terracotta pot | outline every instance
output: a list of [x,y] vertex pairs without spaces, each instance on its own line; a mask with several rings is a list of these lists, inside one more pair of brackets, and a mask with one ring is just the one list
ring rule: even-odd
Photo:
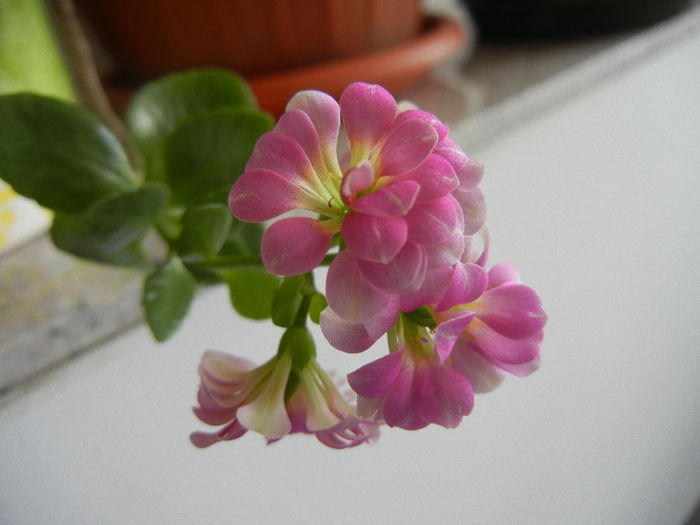
[[[316,89],[324,91],[337,98],[349,82],[364,81],[381,84],[395,94],[419,81],[436,65],[458,54],[465,49],[471,36],[461,24],[447,18],[425,17],[418,35],[407,42],[367,54],[343,58],[247,78],[262,108],[278,116],[282,113],[288,100],[295,92],[305,89]],[[137,85],[126,85],[118,79],[106,78],[103,83],[114,108],[120,113],[124,111]]]
[[178,70],[206,66],[228,67],[248,77],[339,58],[359,55],[409,40],[419,32],[421,20],[421,0],[124,0],[75,0],[115,62],[120,73],[136,79],[148,79]]

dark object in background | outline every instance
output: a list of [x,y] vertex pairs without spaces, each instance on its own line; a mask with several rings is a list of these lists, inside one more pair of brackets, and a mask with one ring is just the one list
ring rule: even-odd
[[462,0],[467,6],[478,28],[480,37],[488,39],[529,39],[578,36],[596,34],[642,26],[661,20],[675,14],[690,5],[691,0]]

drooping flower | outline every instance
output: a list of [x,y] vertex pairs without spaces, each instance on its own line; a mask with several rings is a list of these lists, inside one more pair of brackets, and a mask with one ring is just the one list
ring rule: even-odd
[[245,359],[214,351],[208,351],[203,355],[199,370],[201,381],[197,397],[199,406],[194,408],[195,415],[202,421],[210,425],[225,425],[216,433],[196,432],[190,435],[192,443],[199,447],[207,447],[219,441],[237,439],[250,430],[257,432],[269,439],[279,439],[290,432],[291,424],[285,408],[284,395],[291,368],[292,359],[289,354],[275,357],[260,367]]
[[288,434],[300,432],[315,435],[319,441],[333,448],[344,448],[372,442],[378,437],[378,425],[374,422],[358,418],[348,401],[340,393],[337,387],[308,352],[295,353],[293,349],[285,349],[268,362],[258,367],[244,359],[213,351],[205,352],[199,370],[201,382],[198,394],[199,406],[193,409],[200,421],[212,425],[224,425],[214,433],[194,432],[190,437],[193,444],[202,448],[220,441],[237,439],[250,430],[260,433],[271,443]]
[[319,441],[332,448],[344,448],[356,446],[363,443],[373,443],[379,436],[379,427],[376,422],[360,418],[355,415],[355,410],[351,405],[355,396],[344,384],[345,396],[339,389],[344,387],[333,381],[314,360],[299,373],[299,385],[287,404],[287,411],[292,423],[291,433],[297,432],[314,434]]
[[362,367],[348,375],[348,383],[358,394],[358,412],[363,416],[384,422],[388,425],[413,430],[422,428],[432,423],[451,428],[456,427],[465,415],[471,412],[473,405],[473,392],[469,381],[446,362],[458,337],[474,315],[468,314],[450,319],[435,329],[434,337],[430,335],[425,327],[413,323],[409,317],[402,314],[396,324],[389,333],[391,353]]
[[[503,262],[495,265],[481,282],[482,288],[471,302],[440,310],[433,305],[426,305],[423,312],[429,323],[413,323],[412,314],[402,314],[394,327],[389,332],[390,353],[348,375],[348,383],[358,394],[358,412],[363,416],[407,429],[419,429],[431,423],[453,428],[471,411],[474,393],[488,392],[500,384],[506,372],[524,377],[538,369],[540,346],[547,317],[535,290],[520,283],[518,274],[512,264]],[[465,259],[480,267],[484,264],[489,248],[488,232],[484,232],[484,251],[479,255],[464,255]],[[429,331],[426,325],[433,324],[435,330]]]
[[270,273],[293,275],[310,271],[322,261],[336,236],[340,238],[340,252],[329,268],[326,291],[329,307],[322,319],[323,332],[335,346],[350,353],[366,349],[395,323],[399,310],[430,303],[445,309],[472,299],[474,282],[481,280],[479,268],[461,261],[464,236],[477,232],[484,221],[483,196],[478,187],[482,170],[481,164],[471,161],[449,137],[447,127],[429,113],[410,108],[400,108],[392,96],[379,86],[356,82],[346,88],[338,104],[331,96],[315,91],[302,91],[292,98],[274,130],[260,138],[242,176],[235,183],[228,199],[232,212],[241,220],[259,222],[275,218],[293,210],[304,210],[312,215],[284,217],[270,225],[264,235],[261,250],[264,264]]
[[494,266],[488,273],[488,286],[482,295],[471,303],[457,306],[450,311],[434,314],[437,321],[467,314],[474,316],[456,342],[450,359],[452,367],[469,379],[476,393],[488,392],[500,384],[507,372],[521,377],[529,375],[540,366],[539,351],[547,318],[537,294],[533,289],[520,283],[518,272],[512,264],[503,262]]

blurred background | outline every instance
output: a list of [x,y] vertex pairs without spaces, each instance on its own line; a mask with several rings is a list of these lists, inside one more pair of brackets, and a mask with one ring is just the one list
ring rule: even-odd
[[[545,331],[542,369],[526,380],[510,379],[497,391],[477,399],[475,412],[457,430],[385,431],[377,445],[337,453],[296,435],[267,448],[255,435],[203,451],[192,449],[186,435],[199,427],[189,408],[195,401],[197,363],[205,348],[242,353],[260,362],[256,348],[276,345],[277,328],[240,319],[232,312],[224,289],[202,290],[185,325],[172,340],[158,346],[140,321],[140,273],[103,267],[57,252],[45,235],[51,216],[0,181],[0,472],[0,523],[274,523],[691,524],[700,493],[700,350],[695,313],[700,305],[700,213],[696,204],[700,188],[700,7],[697,1],[599,0],[318,0],[127,1],[0,0],[0,94],[28,90],[91,104],[103,88],[107,105],[91,108],[118,118],[139,85],[169,72],[195,67],[228,67],[245,74],[264,109],[278,116],[290,95],[300,89],[321,89],[337,95],[353,80],[377,82],[442,118],[466,153],[486,161],[485,191],[494,243],[492,261],[511,259],[541,296],[550,319]],[[324,365],[347,373],[368,358],[342,355],[325,346],[318,351]],[[369,351],[381,355],[384,342]]]

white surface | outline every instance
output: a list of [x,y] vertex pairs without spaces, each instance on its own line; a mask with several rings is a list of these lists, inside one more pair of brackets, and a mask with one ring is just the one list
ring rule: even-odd
[[[345,451],[331,451],[309,438],[294,436],[267,448],[255,434],[202,451],[189,446],[187,433],[202,427],[189,411],[198,384],[195,369],[202,350],[209,347],[240,353],[261,361],[271,353],[279,332],[265,324],[243,323],[230,312],[224,289],[201,295],[183,330],[171,342],[156,347],[144,328],[138,328],[57,370],[0,409],[0,524],[292,523],[681,524],[700,494],[700,350],[697,321],[700,304],[700,212],[697,207],[700,193],[700,37],[673,46],[649,62],[498,139],[478,155],[488,164],[485,185],[494,245],[492,262],[507,257],[519,267],[523,280],[537,289],[551,318],[545,332],[542,369],[528,379],[510,379],[496,392],[477,398],[475,412],[456,430],[384,431],[378,445]],[[324,347],[320,352],[321,362],[350,370],[366,361],[365,356],[342,356]]]
[[49,211],[40,207],[35,202],[16,194],[6,182],[0,179],[0,255],[43,233],[49,228],[52,217]]

